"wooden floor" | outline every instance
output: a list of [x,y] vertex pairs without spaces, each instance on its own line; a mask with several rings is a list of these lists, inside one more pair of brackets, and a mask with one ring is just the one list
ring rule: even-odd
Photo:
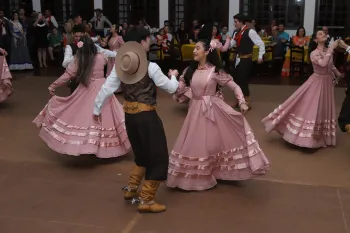
[[[89,156],[75,158],[58,154],[50,150],[38,136],[38,130],[31,122],[48,101],[49,97],[47,86],[57,78],[50,69],[41,71],[42,76],[33,76],[29,73],[14,73],[15,79],[13,83],[16,93],[0,106],[0,233],[7,233],[138,233],[283,233],[348,233],[350,224],[350,135],[337,131],[337,147],[314,151],[304,150],[288,145],[275,133],[267,134],[259,121],[290,95],[298,87],[289,85],[265,85],[255,84],[251,86],[253,109],[246,116],[253,129],[262,148],[271,162],[271,171],[262,179],[240,182],[220,182],[216,188],[202,192],[182,192],[162,186],[157,199],[168,206],[167,212],[155,215],[141,215],[136,212],[136,207],[123,201],[121,189],[125,184],[133,161],[132,153],[120,159],[102,160]],[[173,146],[186,114],[187,106],[175,103],[167,93],[160,92],[158,112],[163,121],[167,136],[169,150]],[[344,96],[343,88],[336,88],[336,103],[338,112]],[[229,90],[225,90],[225,100],[229,103],[233,103],[233,95]],[[58,90],[58,95],[68,95],[67,87]]]

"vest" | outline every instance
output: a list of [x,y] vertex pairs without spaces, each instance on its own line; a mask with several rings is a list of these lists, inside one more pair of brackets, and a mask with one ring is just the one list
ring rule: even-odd
[[145,76],[138,82],[134,84],[127,84],[123,83],[121,84],[123,91],[125,100],[131,102],[138,102],[150,105],[156,105],[157,91],[156,86],[154,82],[149,76],[148,71]]
[[76,55],[78,48],[76,44],[74,43],[73,43],[69,45],[71,47],[73,56]]
[[254,29],[248,29],[243,33],[242,38],[240,42],[240,46],[236,48],[237,53],[243,55],[251,54],[253,53],[253,49],[254,43],[249,36],[249,31]]

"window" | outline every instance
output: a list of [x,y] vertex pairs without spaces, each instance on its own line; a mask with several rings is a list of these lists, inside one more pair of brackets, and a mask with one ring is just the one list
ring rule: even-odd
[[60,20],[64,21],[64,22],[68,20],[72,14],[73,11],[72,6],[72,0],[62,0],[62,19],[60,19],[60,18],[56,16]]
[[349,26],[350,18],[350,13],[349,15],[350,8],[350,4],[349,0],[318,0],[317,2],[315,18],[315,26],[317,30],[323,26],[328,26],[331,36],[346,36],[350,29],[350,24]]
[[302,25],[303,25],[304,11],[304,0],[240,0],[240,13],[253,19],[261,26],[266,26],[270,25],[271,21],[275,20],[279,23],[283,23],[287,29],[295,29]]
[[118,15],[119,20],[119,24],[123,24],[121,23],[126,22],[128,21],[128,0],[119,0]]
[[174,27],[175,31],[179,28],[181,21],[185,20],[184,19],[184,13],[185,15],[184,8],[185,10],[184,0],[176,0],[169,2],[169,13],[170,19],[173,19]]

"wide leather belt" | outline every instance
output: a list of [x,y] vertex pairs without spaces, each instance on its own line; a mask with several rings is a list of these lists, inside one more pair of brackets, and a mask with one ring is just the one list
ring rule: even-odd
[[124,101],[123,106],[124,112],[130,114],[136,114],[142,112],[148,111],[152,111],[156,110],[156,106],[152,105],[150,105],[138,102],[134,102]]
[[252,56],[252,54],[239,54],[238,57],[241,58],[251,58]]

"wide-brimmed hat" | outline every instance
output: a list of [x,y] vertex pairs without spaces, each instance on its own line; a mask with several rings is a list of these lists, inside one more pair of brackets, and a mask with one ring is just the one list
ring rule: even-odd
[[118,77],[123,83],[128,84],[133,84],[139,82],[145,76],[148,71],[148,64],[147,55],[145,50],[141,44],[134,41],[130,41],[121,46],[118,51],[115,60],[115,69]]

